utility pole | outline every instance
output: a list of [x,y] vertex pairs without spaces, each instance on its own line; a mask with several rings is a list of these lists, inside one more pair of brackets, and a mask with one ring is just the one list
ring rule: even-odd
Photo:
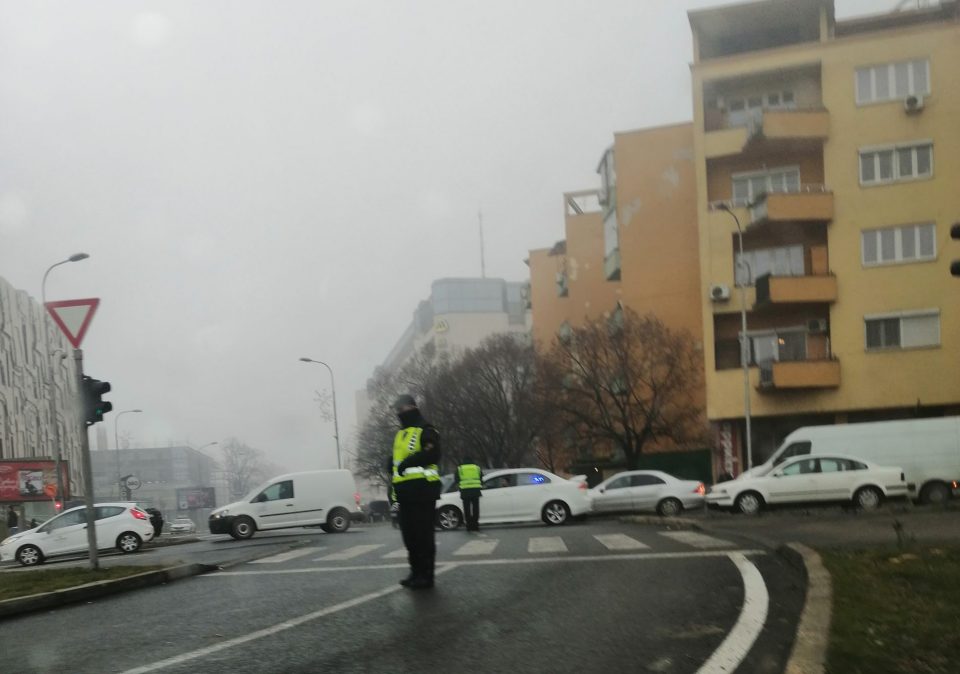
[[[94,484],[92,472],[92,463],[89,444],[88,427],[86,416],[86,405],[82,403],[76,406],[78,410],[77,421],[81,428],[81,459],[83,474],[87,527],[87,538],[89,550],[90,569],[95,570],[99,568],[97,553],[97,545],[94,506]],[[83,353],[81,349],[77,348],[74,353],[78,395],[83,399],[86,388],[84,383],[83,366]]]

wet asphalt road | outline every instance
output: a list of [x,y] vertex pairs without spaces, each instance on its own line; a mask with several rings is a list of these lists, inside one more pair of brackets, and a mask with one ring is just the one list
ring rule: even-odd
[[479,536],[461,531],[439,534],[437,586],[431,591],[411,592],[396,584],[407,573],[398,533],[387,526],[358,527],[341,536],[302,530],[285,539],[303,544],[295,550],[267,535],[244,542],[208,540],[176,548],[179,558],[210,562],[218,554],[239,559],[255,544],[264,546],[260,560],[183,581],[3,622],[4,671],[19,672],[415,672],[697,672],[733,631],[744,605],[745,581],[729,553],[742,553],[759,572],[769,598],[767,615],[757,641],[747,642],[738,672],[781,672],[788,656],[803,598],[802,578],[782,560],[732,536],[687,539],[659,527],[593,520],[558,528],[523,526],[488,528]]

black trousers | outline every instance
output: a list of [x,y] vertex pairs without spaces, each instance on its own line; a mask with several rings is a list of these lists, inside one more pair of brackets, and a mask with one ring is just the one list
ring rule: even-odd
[[479,496],[461,496],[464,508],[465,525],[468,530],[477,530],[479,527]]
[[399,511],[400,526],[404,544],[408,552],[408,560],[413,578],[414,577],[433,581],[436,551],[434,523],[435,519],[435,501],[423,501],[405,502],[401,501]]

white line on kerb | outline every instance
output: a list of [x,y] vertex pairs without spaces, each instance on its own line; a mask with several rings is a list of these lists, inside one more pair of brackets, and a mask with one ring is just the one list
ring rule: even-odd
[[698,670],[698,674],[721,674],[733,672],[748,654],[764,625],[768,610],[769,596],[761,574],[754,564],[739,552],[729,553],[729,558],[737,567],[743,579],[744,589],[744,597],[742,610],[734,627],[708,661]]
[[[395,583],[388,587],[326,608],[284,621],[275,625],[230,640],[175,656],[156,662],[125,671],[123,674],[144,674],[187,662],[206,656],[219,651],[275,634],[313,620],[345,610],[401,590],[402,586]],[[457,564],[445,564],[442,568],[437,568],[435,576],[456,568]]]

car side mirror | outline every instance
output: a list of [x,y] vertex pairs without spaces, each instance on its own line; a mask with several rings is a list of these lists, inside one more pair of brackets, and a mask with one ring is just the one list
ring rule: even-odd
[[264,502],[268,499],[267,498],[265,494],[261,494],[256,497],[255,501],[258,502]]
[[602,487],[598,489],[599,493],[605,493],[606,489]]
[[782,477],[783,473],[779,472],[773,474],[773,477],[778,478]]

